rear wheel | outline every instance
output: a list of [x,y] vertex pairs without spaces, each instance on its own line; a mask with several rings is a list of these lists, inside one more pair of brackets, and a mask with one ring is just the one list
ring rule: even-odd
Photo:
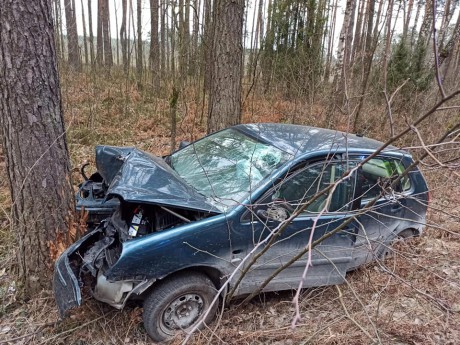
[[180,332],[189,330],[202,320],[202,318],[209,308],[211,309],[203,323],[201,323],[200,328],[209,323],[214,319],[217,308],[217,302],[211,308],[211,303],[215,296],[217,291],[213,283],[206,275],[199,273],[183,273],[166,279],[159,284],[150,294],[144,302],[144,310],[143,315],[144,327],[153,340],[158,341],[162,341],[170,339]]

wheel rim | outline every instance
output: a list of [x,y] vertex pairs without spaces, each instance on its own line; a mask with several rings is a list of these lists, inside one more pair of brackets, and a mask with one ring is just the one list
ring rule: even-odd
[[162,323],[166,329],[174,331],[181,329],[185,329],[191,326],[198,320],[202,313],[204,304],[202,297],[200,295],[191,293],[183,295],[176,299],[168,305],[163,314]]

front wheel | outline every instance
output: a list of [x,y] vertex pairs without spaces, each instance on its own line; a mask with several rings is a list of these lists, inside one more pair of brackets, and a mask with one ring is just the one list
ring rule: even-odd
[[144,302],[143,320],[145,329],[152,339],[156,341],[162,341],[170,339],[180,332],[189,330],[202,320],[203,315],[211,308],[205,320],[201,323],[200,328],[209,323],[214,319],[218,304],[211,305],[217,291],[212,281],[206,275],[196,272],[193,273],[183,273],[164,280],[153,290]]

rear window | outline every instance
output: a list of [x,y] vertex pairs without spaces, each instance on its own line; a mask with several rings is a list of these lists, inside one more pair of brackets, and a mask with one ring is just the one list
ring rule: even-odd
[[[378,158],[374,158],[365,163],[362,167],[359,178],[359,183],[362,190],[362,196],[364,199],[373,198],[379,195],[384,195],[389,193],[388,187],[392,181],[398,177],[404,172],[405,168],[402,162],[394,159]],[[411,181],[407,175],[402,177],[399,184],[395,188],[395,192],[403,192],[411,189]]]

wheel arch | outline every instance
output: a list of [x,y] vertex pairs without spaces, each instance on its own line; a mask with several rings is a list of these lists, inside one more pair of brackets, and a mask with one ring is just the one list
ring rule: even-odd
[[147,296],[160,284],[166,280],[172,279],[176,276],[196,273],[203,274],[211,280],[214,285],[216,289],[220,289],[224,282],[224,274],[218,269],[214,267],[210,266],[191,266],[176,271],[158,279],[138,296],[138,298],[143,299]]

